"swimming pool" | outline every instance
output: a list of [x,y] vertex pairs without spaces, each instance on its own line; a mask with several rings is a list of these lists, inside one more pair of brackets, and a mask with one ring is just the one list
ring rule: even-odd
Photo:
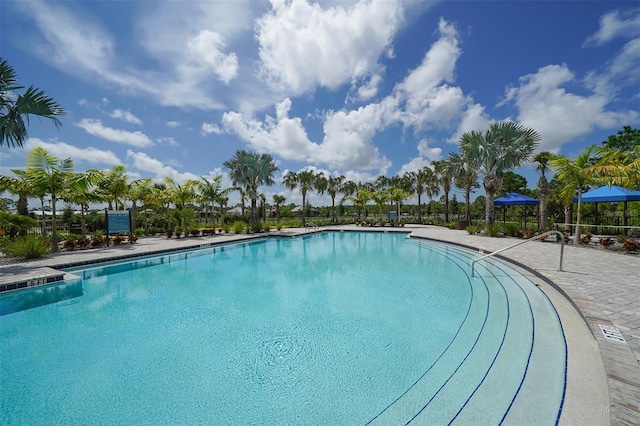
[[555,424],[562,409],[566,371],[566,346],[557,314],[547,298],[528,278],[503,263],[481,261],[476,265],[477,277],[470,277],[470,262],[479,254],[443,245],[412,239],[396,233],[340,232],[315,234],[305,238],[259,240],[75,270],[82,280],[0,296],[0,381],[0,420],[3,424],[112,423],[303,424],[403,424],[407,423],[508,424]]

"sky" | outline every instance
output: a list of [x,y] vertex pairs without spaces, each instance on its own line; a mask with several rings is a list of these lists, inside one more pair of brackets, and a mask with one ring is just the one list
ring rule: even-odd
[[[21,1],[3,0],[0,4],[0,54],[16,70],[20,84],[37,86],[58,102],[66,111],[59,130],[48,120],[31,119],[25,148],[0,149],[0,174],[13,175],[10,169],[23,168],[27,151],[40,146],[59,158],[72,158],[78,171],[124,165],[131,179],[148,177],[161,182],[166,175],[177,181],[222,175],[225,188],[232,185],[222,164],[242,148],[272,155],[278,166],[275,186],[260,188],[270,202],[274,194],[284,195],[288,202],[301,203],[300,191],[289,191],[280,184],[283,173],[310,169],[357,182],[374,181],[379,175],[394,176],[422,168],[455,152],[461,135],[472,130],[485,130],[494,121],[512,120],[534,129],[542,136],[538,151],[544,150],[576,157],[587,146],[600,143],[626,125],[640,128],[640,4],[636,1],[324,1],[316,3],[304,0],[164,1]],[[538,176],[531,164],[514,171],[526,177],[530,188],[535,188]],[[312,194],[307,199],[314,205],[330,205],[329,197]],[[454,191],[460,201],[465,195]]]

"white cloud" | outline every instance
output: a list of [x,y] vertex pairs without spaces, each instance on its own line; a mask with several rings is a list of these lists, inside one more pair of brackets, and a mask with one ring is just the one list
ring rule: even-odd
[[224,54],[223,51],[226,47],[226,43],[223,36],[218,33],[207,30],[202,30],[197,36],[188,41],[189,60],[188,65],[183,63],[182,67],[190,66],[192,68],[188,73],[207,71],[213,73],[221,81],[227,84],[237,75],[238,69],[238,61],[236,53]]
[[[136,21],[133,38],[125,41],[139,62],[132,60],[124,64],[119,61],[117,39],[93,17],[83,14],[82,9],[67,7],[67,3],[56,3],[34,0],[27,2],[18,2],[16,7],[34,20],[36,32],[29,40],[29,48],[45,61],[65,72],[92,82],[122,89],[129,93],[151,95],[163,105],[196,107],[202,109],[219,109],[223,107],[216,82],[210,75],[216,76],[218,81],[226,84],[237,75],[238,61],[234,53],[222,52],[231,37],[251,29],[251,15],[257,8],[242,2],[165,2],[140,5],[142,17]],[[150,61],[156,65],[152,71],[146,66]]]
[[639,79],[640,59],[640,37],[627,42],[611,61],[604,65],[602,69],[592,71],[587,74],[585,78],[585,84],[595,92],[604,96],[611,97],[630,86],[637,93]]
[[377,73],[370,76],[368,80],[362,86],[358,87],[356,91],[356,95],[354,100],[359,101],[367,101],[373,98],[378,92],[378,88],[382,81],[382,76]]
[[120,119],[129,123],[140,125],[142,125],[142,121],[137,117],[129,111],[125,111],[121,109],[114,109],[109,115],[114,118]]
[[263,122],[254,119],[246,120],[241,114],[234,112],[224,113],[222,123],[227,132],[232,132],[260,152],[269,152],[274,153],[286,159],[305,161],[311,161],[318,149],[317,145],[309,140],[300,118],[288,118],[288,112],[291,106],[291,102],[288,98],[276,105],[276,117],[267,116]]
[[187,180],[191,179],[195,180],[199,180],[199,176],[192,173],[181,173],[171,167],[164,164],[160,161],[149,156],[148,154],[140,152],[135,152],[131,150],[127,150],[127,157],[135,168],[155,175],[154,181],[162,181],[166,177],[170,177],[179,183],[183,183]]
[[373,144],[372,139],[376,132],[385,126],[385,112],[381,104],[373,104],[351,112],[342,111],[326,113],[324,127],[325,136],[321,144],[310,141],[300,118],[292,118],[288,116],[291,106],[291,100],[287,98],[275,106],[276,110],[276,117],[267,116],[264,121],[253,119],[248,120],[235,111],[223,114],[222,123],[227,132],[233,133],[259,151],[274,153],[286,159],[325,164],[339,168],[376,169],[386,170],[390,165],[389,160],[385,158]]
[[601,94],[596,93],[589,96],[582,96],[568,92],[562,87],[568,83],[575,82],[575,75],[564,65],[549,65],[538,70],[535,74],[531,74],[521,77],[519,86],[507,89],[505,102],[514,102],[519,110],[518,121],[525,125],[538,131],[542,138],[540,146],[540,150],[556,151],[565,143],[591,132],[596,128],[608,129],[622,126],[629,117],[629,113],[611,112],[606,109],[609,99]]
[[413,158],[409,162],[402,165],[397,174],[401,176],[408,172],[416,171],[428,166],[430,166],[433,161],[442,160],[442,148],[431,148],[426,139],[422,139],[417,143],[418,156]]
[[318,86],[334,89],[345,83],[367,75],[377,68],[380,55],[385,53],[402,20],[402,8],[397,1],[360,1],[346,8],[341,5],[324,8],[318,3],[310,4],[305,0],[273,0],[272,11],[259,18],[256,23],[256,38],[259,44],[261,73],[268,82],[294,95],[314,90]]
[[456,131],[448,140],[448,142],[457,144],[463,134],[472,131],[482,131],[488,129],[493,120],[486,114],[483,106],[477,103],[472,103],[471,99],[468,101],[470,102],[464,111],[461,120],[460,120]]
[[175,140],[173,137],[160,137],[156,139],[157,142],[164,145],[175,146],[179,146],[179,145]]
[[402,120],[406,126],[414,126],[418,131],[432,126],[437,127],[447,127],[459,116],[467,101],[461,89],[445,84],[454,82],[454,71],[456,63],[461,54],[457,31],[453,25],[441,19],[438,28],[440,38],[431,45],[430,49],[426,52],[420,65],[411,71],[403,81],[396,86],[393,93],[404,105],[404,112]]
[[585,40],[584,45],[591,45],[589,44],[602,45],[618,37],[627,38],[636,37],[640,35],[640,8],[624,12],[616,10],[611,11],[604,15],[600,19],[600,26],[597,32],[591,35]]
[[45,148],[50,154],[60,159],[64,159],[69,158],[73,159],[76,165],[85,162],[93,164],[105,164],[110,166],[123,164],[112,151],[106,150],[101,150],[91,147],[81,148],[62,142],[46,142],[36,138],[29,138],[24,147],[28,151],[34,148],[39,147]]
[[208,134],[213,133],[217,135],[224,133],[224,131],[216,124],[206,123],[206,122],[202,124],[201,128],[201,132],[204,136]]
[[138,147],[144,147],[154,145],[154,144],[150,138],[142,132],[138,131],[133,132],[105,127],[100,120],[94,119],[88,119],[84,118],[76,125],[90,134],[104,139],[119,143],[127,144]]
[[176,128],[181,126],[181,123],[178,121],[170,121],[166,123],[167,126],[171,128]]

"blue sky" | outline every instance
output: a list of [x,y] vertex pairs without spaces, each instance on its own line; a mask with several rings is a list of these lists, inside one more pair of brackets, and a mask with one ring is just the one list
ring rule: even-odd
[[[344,1],[313,3],[305,1],[3,1],[0,5],[0,54],[15,68],[23,85],[35,84],[60,103],[67,112],[59,131],[48,121],[31,120],[26,148],[1,150],[0,173],[11,176],[10,168],[23,168],[27,150],[41,145],[60,158],[72,157],[77,170],[125,165],[131,178],[150,177],[160,181],[167,175],[178,181],[222,174],[231,186],[222,164],[240,148],[272,154],[279,166],[277,182],[285,171],[311,169],[365,183],[382,174],[391,176],[424,167],[458,149],[456,143],[463,132],[485,129],[493,121],[512,119],[537,130],[543,137],[539,148],[576,157],[587,145],[598,144],[626,125],[640,127],[640,12],[639,2],[593,1]],[[274,193],[285,195],[288,202],[300,202],[300,195],[278,185],[263,189],[269,201]],[[538,178],[530,165],[519,170],[533,189]],[[328,204],[326,197],[310,196],[311,204]]]

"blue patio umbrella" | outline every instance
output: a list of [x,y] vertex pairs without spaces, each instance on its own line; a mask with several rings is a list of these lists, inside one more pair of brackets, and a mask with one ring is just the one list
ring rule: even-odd
[[[539,205],[539,200],[532,198],[522,194],[512,192],[494,200],[494,205],[503,206],[503,223],[506,222],[506,206],[517,205]],[[525,210],[525,228],[526,226],[526,208]]]

